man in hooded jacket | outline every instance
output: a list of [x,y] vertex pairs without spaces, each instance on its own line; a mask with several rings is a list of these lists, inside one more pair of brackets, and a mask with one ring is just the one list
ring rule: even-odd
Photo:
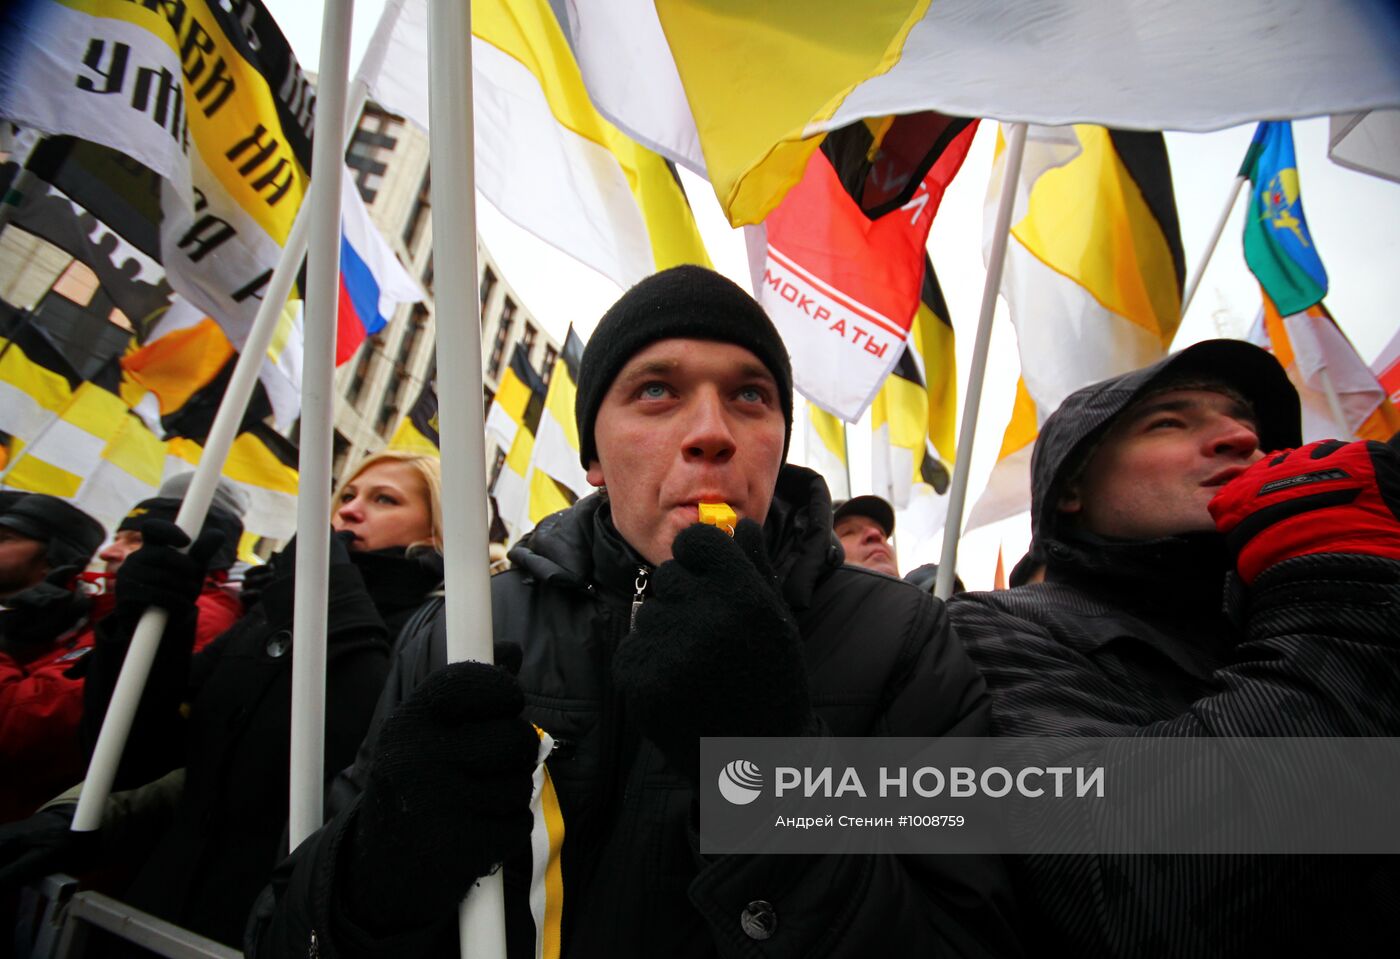
[[[1298,396],[1273,357],[1246,342],[1220,340],[1198,344],[1153,365],[1086,388],[1068,397],[1042,428],[1033,458],[1032,545],[1026,565],[1044,565],[1044,583],[953,597],[948,616],[992,690],[994,734],[1021,737],[1395,737],[1400,730],[1400,457],[1382,444],[1314,444],[1285,456],[1276,452],[1300,446]],[[1025,857],[1013,862],[1013,875],[1027,923],[1025,938],[1052,952],[1085,956],[1371,955],[1393,950],[1400,934],[1395,865],[1389,857],[1086,855]],[[1088,851],[1103,837],[1086,805],[1077,819],[1056,822]]]
[[[712,271],[683,266],[643,280],[608,310],[582,357],[576,409],[582,461],[600,492],[545,520],[511,552],[513,568],[492,578],[494,639],[523,646],[518,677],[473,663],[446,666],[441,619],[402,644],[361,757],[331,791],[340,814],[298,848],[254,914],[246,948],[257,957],[456,955],[456,904],[478,877],[503,860],[510,955],[536,956],[536,920],[546,956],[791,956],[1016,954],[1007,885],[999,858],[973,856],[699,856],[694,813],[699,737],[731,735],[984,735],[987,691],[960,647],[945,635],[942,606],[906,583],[841,564],[826,486],[816,473],[782,464],[791,427],[791,370],[773,325],[747,294]],[[538,743],[531,721],[556,741],[547,765],[564,821],[559,879],[535,917],[529,910],[528,804]],[[696,523],[699,501],[725,500],[740,517],[733,535]]]

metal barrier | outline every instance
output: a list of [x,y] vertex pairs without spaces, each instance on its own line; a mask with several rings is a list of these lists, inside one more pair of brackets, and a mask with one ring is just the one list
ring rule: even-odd
[[103,894],[89,891],[77,892],[77,881],[69,876],[58,874],[45,877],[38,885],[37,893],[46,903],[33,940],[29,959],[79,959],[85,955],[87,940],[92,927],[96,927],[167,959],[241,959],[241,952],[146,913]]

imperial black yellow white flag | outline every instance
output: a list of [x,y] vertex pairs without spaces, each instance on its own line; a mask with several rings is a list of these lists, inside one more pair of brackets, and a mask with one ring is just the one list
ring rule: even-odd
[[[1014,204],[1001,289],[1017,332],[1022,373],[1010,423],[987,487],[969,514],[968,530],[1029,509],[1031,454],[1040,423],[1073,391],[1103,379],[1147,365],[1165,354],[1179,323],[1184,260],[1169,164],[1162,133],[1113,131],[1100,126],[1079,125],[1061,127],[1029,126]],[[1004,145],[1000,137],[986,207],[984,253],[988,252],[1004,168]]]
[[0,117],[45,134],[69,135],[114,149],[159,178],[159,256],[172,286],[199,309],[221,321],[238,342],[237,327],[251,324],[307,186],[314,97],[279,29],[259,0],[247,0],[236,7],[213,0],[189,0],[176,4],[136,3],[120,0],[16,0],[0,16]]

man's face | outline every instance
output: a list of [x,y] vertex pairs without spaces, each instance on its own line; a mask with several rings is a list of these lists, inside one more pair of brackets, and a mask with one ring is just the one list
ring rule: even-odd
[[888,542],[884,529],[874,520],[867,516],[852,514],[844,516],[834,524],[834,530],[844,549],[847,563],[888,574],[897,578],[899,574],[893,551]]
[[104,571],[107,577],[116,576],[117,571],[124,561],[131,553],[141,548],[143,541],[142,534],[135,530],[121,530],[116,533],[112,541],[98,553],[98,559],[106,563]]
[[1253,415],[1243,402],[1224,393],[1202,388],[1171,390],[1151,396],[1120,414],[1083,472],[1059,504],[1060,511],[1076,516],[1081,528],[1102,536],[1121,539],[1148,539],[1216,528],[1207,507],[1221,487],[1262,456]]
[[40,583],[49,571],[46,555],[47,547],[46,542],[28,537],[11,528],[0,526],[0,600]]
[[732,344],[686,339],[660,340],[634,355],[620,371],[603,400],[594,425],[598,456],[587,471],[590,484],[608,487],[614,525],[628,543],[649,562],[657,565],[671,558],[671,545],[679,531],[697,522],[699,502],[726,502],[739,516],[761,523],[767,518],[783,456],[785,427],[776,380],[750,351]]

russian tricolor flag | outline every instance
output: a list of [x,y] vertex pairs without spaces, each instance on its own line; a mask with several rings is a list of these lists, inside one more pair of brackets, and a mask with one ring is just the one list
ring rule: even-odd
[[373,223],[348,169],[342,179],[342,218],[336,366],[352,357],[365,338],[383,328],[399,303],[421,301],[424,297],[421,287],[405,269]]

